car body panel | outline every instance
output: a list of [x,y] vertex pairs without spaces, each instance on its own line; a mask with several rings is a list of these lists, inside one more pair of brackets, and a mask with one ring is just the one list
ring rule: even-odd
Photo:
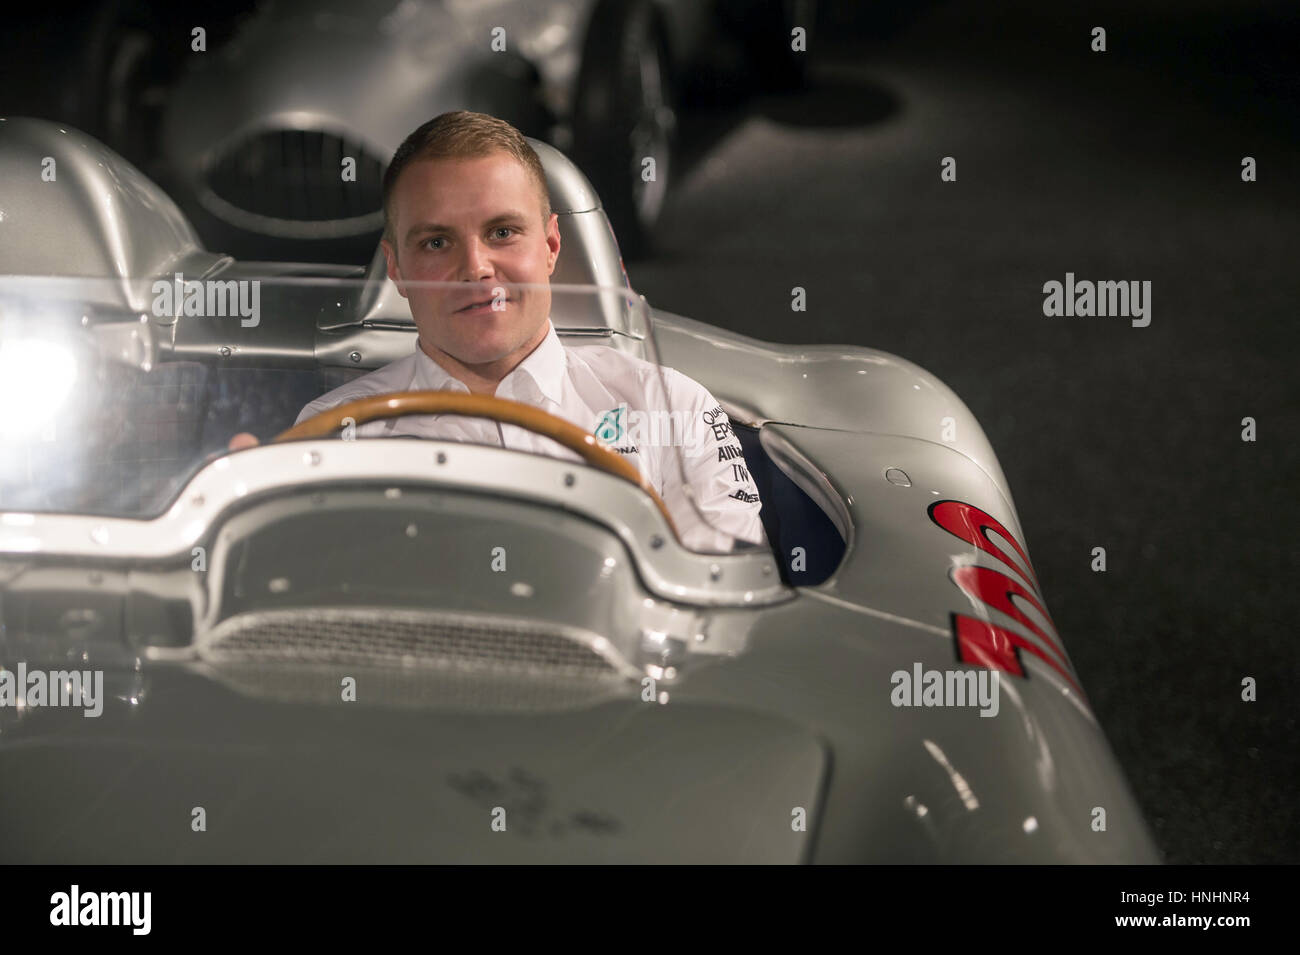
[[73,129],[49,121],[0,117],[0,177],[7,184],[0,235],[0,267],[4,274],[82,276],[121,280],[120,284],[103,284],[119,293],[113,303],[128,311],[145,311],[149,290],[133,280],[183,270],[196,278],[207,276],[231,261],[228,257],[203,250],[192,227],[173,201],[153,182],[106,147]]
[[[788,818],[790,805],[815,805],[829,761],[817,740],[802,729],[762,713],[707,705],[605,704],[594,708],[514,716],[334,705],[254,696],[206,674],[174,670],[151,684],[147,701],[96,720],[33,721],[1,749],[8,779],[50,780],[57,771],[59,786],[0,786],[0,811],[5,819],[59,818],[62,826],[5,828],[5,862],[148,863],[588,863],[592,862],[787,863],[806,859],[810,840],[784,826],[773,831],[767,820]],[[363,695],[392,677],[357,669]],[[189,809],[205,808],[207,832],[191,832]],[[496,807],[503,808],[504,832],[492,827]],[[277,676],[263,668],[255,677],[264,687]],[[297,686],[312,679],[298,672],[283,675]],[[333,672],[317,675],[319,684],[336,684]]]

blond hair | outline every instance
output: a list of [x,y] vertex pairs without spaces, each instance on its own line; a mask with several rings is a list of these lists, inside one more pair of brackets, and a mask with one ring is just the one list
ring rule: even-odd
[[395,241],[393,230],[394,216],[391,208],[392,194],[401,172],[413,161],[458,158],[480,158],[499,152],[505,152],[517,160],[525,169],[536,185],[540,196],[543,222],[548,221],[551,214],[548,189],[541,160],[521,132],[509,123],[491,115],[463,110],[444,113],[425,123],[408,135],[396,151],[383,176],[382,194],[385,217],[384,237],[391,243]]

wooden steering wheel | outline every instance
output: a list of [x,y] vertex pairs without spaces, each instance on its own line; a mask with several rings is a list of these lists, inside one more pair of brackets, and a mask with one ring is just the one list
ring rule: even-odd
[[376,420],[419,414],[447,414],[488,419],[517,426],[551,439],[581,456],[586,463],[635,484],[651,497],[676,537],[677,531],[665,504],[649,482],[635,466],[599,442],[596,437],[568,421],[534,406],[493,396],[434,390],[421,390],[369,396],[330,408],[275,436],[273,443],[328,436],[344,426],[344,419],[351,418],[356,425]]

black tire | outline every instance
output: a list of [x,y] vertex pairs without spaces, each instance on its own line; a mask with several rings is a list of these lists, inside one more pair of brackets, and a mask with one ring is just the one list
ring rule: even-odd
[[[573,157],[592,183],[613,226],[624,256],[631,259],[648,253],[671,180],[676,121],[671,65],[665,33],[650,0],[605,0],[596,9],[587,32],[574,106],[573,129]],[[654,158],[654,181],[643,180],[644,158]]]
[[[182,5],[179,9],[149,0],[105,0],[98,4],[79,36],[74,84],[69,93],[74,124],[148,171],[158,156],[158,132],[167,97],[185,70],[201,65],[201,57],[215,57],[243,19],[254,9],[256,0],[229,0],[211,13],[197,18]],[[202,25],[206,32],[206,53],[193,52],[191,28]]]
[[84,35],[76,95],[78,124],[85,131],[139,165],[153,157],[163,96],[178,72],[188,49],[188,39],[161,9],[142,0],[110,0],[99,6]]
[[464,85],[470,95],[465,104],[466,109],[491,115],[510,123],[526,136],[544,140],[555,121],[540,97],[541,79],[535,66],[517,55],[497,53],[489,56],[471,66],[465,77]]

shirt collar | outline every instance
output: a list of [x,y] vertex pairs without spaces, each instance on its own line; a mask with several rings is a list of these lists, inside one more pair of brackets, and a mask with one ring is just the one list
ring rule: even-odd
[[543,396],[556,405],[560,404],[562,396],[562,383],[566,368],[566,358],[565,349],[548,317],[547,324],[547,334],[535,349],[512,371],[511,375],[518,375],[521,371],[529,376]]
[[[512,381],[517,392],[518,377],[525,374],[544,397],[557,405],[561,403],[563,378],[566,367],[565,349],[548,317],[546,335],[534,350],[527,356],[503,379],[502,384]],[[417,343],[415,350],[417,367],[412,389],[445,390],[468,392],[467,386],[450,374],[424,352]]]

